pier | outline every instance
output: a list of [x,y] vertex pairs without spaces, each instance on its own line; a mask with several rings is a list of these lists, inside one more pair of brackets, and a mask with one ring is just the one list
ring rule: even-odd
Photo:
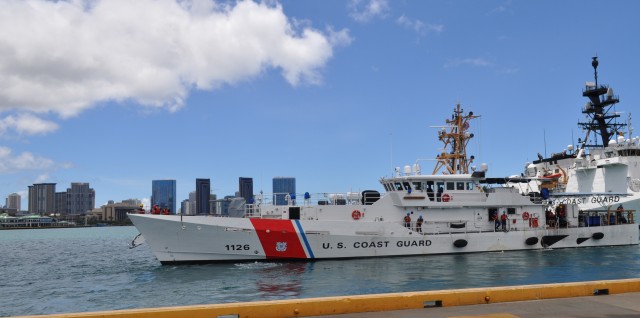
[[441,317],[601,317],[605,314],[610,316],[623,317],[640,316],[640,279],[624,279],[583,282],[482,288],[365,295],[343,296],[220,304],[110,311],[81,313],[74,313],[24,317],[77,318],[91,318],[95,317],[110,318],[190,317],[195,318],[216,317],[220,318],[281,317],[313,317],[317,316],[346,318],[359,317],[414,317],[418,316]]

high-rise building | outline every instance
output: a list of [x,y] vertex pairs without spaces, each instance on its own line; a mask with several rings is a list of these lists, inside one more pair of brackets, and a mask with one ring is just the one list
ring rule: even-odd
[[197,192],[193,191],[189,193],[189,214],[191,215],[195,215],[196,213],[196,193]]
[[286,199],[288,195],[295,195],[296,191],[296,182],[295,178],[289,177],[273,177],[273,185],[272,190],[274,197],[274,205],[287,205],[287,201]]
[[71,187],[67,189],[66,207],[67,213],[72,214],[84,214],[94,209],[95,205],[95,190],[89,187],[89,183],[71,183]]
[[182,201],[181,202],[180,214],[185,215],[190,215],[190,210],[189,212],[190,204],[188,199],[186,199]]
[[20,211],[21,209],[21,197],[20,195],[16,193],[12,193],[7,197],[6,202],[6,208],[11,209],[16,209],[16,211]]
[[216,202],[217,202],[217,195],[215,194],[210,194],[210,198],[209,202],[210,206],[209,208],[210,214],[218,214],[218,210]]
[[210,206],[209,202],[210,198],[210,179],[197,178],[196,181],[196,209],[195,214],[209,214]]
[[253,203],[253,179],[251,178],[240,177],[239,180],[239,188],[240,196],[244,198],[246,203]]
[[177,210],[176,209],[177,204],[176,199],[176,180],[152,180],[152,188],[151,205],[158,205],[162,209],[168,208],[171,214],[176,214]]
[[55,195],[55,205],[54,212],[61,215],[64,214],[68,214],[67,197],[67,192],[56,192]]
[[43,215],[47,213],[52,213],[55,209],[55,189],[56,183],[41,183],[39,184],[34,184],[28,187],[29,196],[28,201],[29,203],[28,210],[30,214],[36,214]]

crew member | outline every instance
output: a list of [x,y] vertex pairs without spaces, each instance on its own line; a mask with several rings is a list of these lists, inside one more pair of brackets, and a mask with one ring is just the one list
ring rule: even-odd
[[423,218],[421,214],[417,220],[416,225],[416,232],[420,232],[421,234],[422,230],[421,227],[423,223],[424,219],[423,221]]
[[501,222],[502,230],[505,231],[506,231],[506,226],[508,218],[508,217],[505,210],[504,212],[503,210],[503,214],[501,216]]
[[411,221],[410,212],[407,212],[406,216],[404,218],[405,227],[409,228],[410,230],[411,226]]

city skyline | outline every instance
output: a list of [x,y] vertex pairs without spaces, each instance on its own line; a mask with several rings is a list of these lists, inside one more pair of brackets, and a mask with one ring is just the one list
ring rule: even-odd
[[[221,198],[235,193],[239,176],[252,176],[255,192],[270,192],[272,176],[295,175],[299,193],[383,191],[378,178],[392,175],[394,168],[414,164],[418,158],[424,172],[433,169],[433,160],[441,148],[435,127],[443,124],[456,104],[481,116],[469,130],[476,136],[468,145],[478,164],[487,163],[489,176],[519,175],[536,156],[560,152],[586,135],[575,124],[583,119],[584,83],[593,80],[592,57],[599,56],[598,83],[612,86],[621,101],[614,111],[621,113],[620,121],[629,122],[640,99],[635,84],[639,68],[640,43],[629,40],[640,23],[635,17],[640,2],[615,1],[603,6],[595,0],[554,2],[494,1],[423,1],[349,0],[344,2],[246,1],[223,3],[202,0],[191,6],[176,0],[156,2],[35,0],[26,2],[0,2],[0,30],[17,30],[0,35],[0,46],[6,49],[0,64],[0,155],[0,195],[19,194],[23,211],[27,208],[28,185],[43,183],[89,182],[96,191],[96,205],[132,197],[148,200],[151,180],[176,179],[178,203],[192,191],[194,178],[209,177],[211,190]],[[598,14],[615,16],[620,23],[598,23],[583,19]]]

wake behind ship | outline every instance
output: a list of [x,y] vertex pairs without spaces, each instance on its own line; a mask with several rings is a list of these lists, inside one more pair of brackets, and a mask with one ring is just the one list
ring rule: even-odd
[[386,193],[369,190],[359,193],[311,195],[305,192],[302,200],[295,200],[295,194],[289,194],[285,205],[275,205],[265,197],[257,196],[254,204],[244,204],[242,217],[194,216],[147,214],[128,214],[132,221],[162,264],[205,262],[283,260],[306,260],[441,254],[623,245],[635,245],[639,243],[639,230],[634,221],[632,210],[618,209],[610,205],[600,211],[584,211],[574,204],[558,195],[554,197],[522,194],[517,187],[504,185],[518,181],[528,185],[532,180],[524,178],[513,180],[486,177],[487,167],[483,163],[479,170],[472,167],[474,156],[467,156],[466,148],[473,135],[469,130],[473,119],[478,117],[456,105],[452,116],[437,134],[446,150],[436,158],[437,164],[431,174],[422,174],[420,164],[396,168],[394,176],[379,179]]

